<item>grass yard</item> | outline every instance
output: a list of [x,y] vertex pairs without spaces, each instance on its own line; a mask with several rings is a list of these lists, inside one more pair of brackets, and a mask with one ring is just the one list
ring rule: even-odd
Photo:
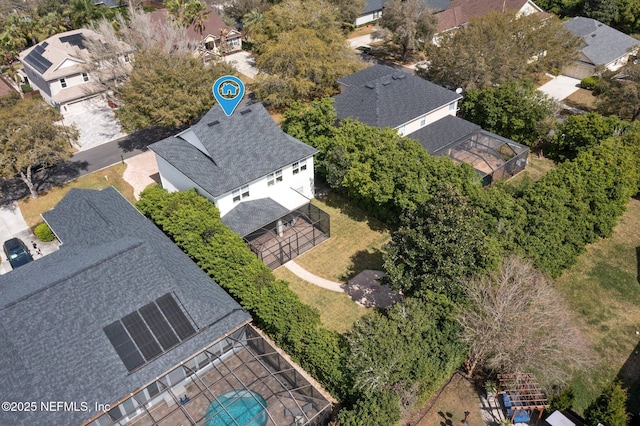
[[331,238],[309,251],[296,258],[296,262],[311,273],[330,280],[346,283],[353,276],[366,269],[381,270],[383,262],[381,247],[390,240],[390,235],[384,224],[377,220],[368,217],[363,211],[348,204],[345,200],[334,194],[331,194],[323,200],[314,199],[313,203],[331,216]]
[[301,279],[284,267],[281,267],[273,272],[277,278],[290,282],[290,288],[299,295],[302,302],[319,310],[322,322],[327,328],[342,333],[346,332],[352,327],[353,323],[367,313],[369,310],[355,303],[344,293],[339,293],[324,289],[309,283]]
[[591,91],[584,89],[580,89],[562,101],[568,106],[580,109],[587,111],[594,111],[596,98]]
[[429,411],[418,421],[417,426],[458,426],[464,418],[464,412],[468,410],[470,414],[467,419],[468,426],[485,426],[479,406],[479,401],[478,396],[472,384],[459,374],[455,374],[451,381],[433,403]]
[[524,171],[519,174],[510,180],[512,182],[518,182],[518,180],[522,179],[527,176],[534,181],[538,180],[548,172],[556,167],[554,161],[544,157],[538,157],[538,155],[530,152],[528,159],[528,163]]
[[68,183],[60,187],[54,188],[40,194],[37,199],[26,197],[18,202],[21,211],[26,223],[29,227],[33,227],[42,221],[40,214],[50,210],[73,188],[96,189],[103,189],[110,186],[114,186],[124,197],[132,203],[136,203],[133,193],[133,189],[130,184],[123,179],[123,174],[127,164],[118,164],[82,177]]
[[619,376],[624,385],[630,389],[629,408],[632,413],[640,413],[640,356],[638,352],[640,344],[640,308],[639,259],[640,247],[640,201],[634,199],[629,204],[626,211],[615,229],[613,237],[591,244],[580,257],[576,265],[556,280],[556,285],[565,296],[576,316],[579,323],[589,337],[596,356],[595,365],[592,371],[574,377],[571,384],[576,396],[574,407],[580,413],[599,395],[603,387]]

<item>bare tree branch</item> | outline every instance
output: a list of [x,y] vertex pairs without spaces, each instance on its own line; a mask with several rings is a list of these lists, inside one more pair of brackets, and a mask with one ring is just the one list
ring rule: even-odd
[[585,369],[591,364],[591,355],[586,338],[574,323],[569,310],[561,296],[546,277],[534,268],[532,264],[514,255],[507,255],[498,271],[468,280],[465,284],[465,290],[470,306],[463,310],[459,319],[463,329],[463,339],[469,346],[467,369],[470,376],[478,365],[482,365],[504,372],[515,373],[530,372],[535,374],[541,384],[547,385],[564,383],[573,371]]

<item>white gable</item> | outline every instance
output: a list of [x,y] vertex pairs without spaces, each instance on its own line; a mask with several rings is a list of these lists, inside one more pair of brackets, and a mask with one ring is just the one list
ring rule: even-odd
[[82,61],[76,60],[70,58],[66,58],[57,68],[58,69],[66,68],[76,66],[81,65],[84,63]]

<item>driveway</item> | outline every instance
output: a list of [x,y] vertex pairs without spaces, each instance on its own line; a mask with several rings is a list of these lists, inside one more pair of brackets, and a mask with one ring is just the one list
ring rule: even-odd
[[372,34],[368,34],[363,36],[352,38],[347,40],[352,48],[355,49],[362,46],[369,46],[374,42],[378,41],[382,41],[382,39],[374,38]]
[[75,124],[80,132],[80,136],[75,145],[80,151],[92,148],[115,139],[120,138],[126,135],[122,130],[115,117],[114,111],[109,108],[93,109],[77,114],[65,116],[61,123],[68,125]]
[[228,55],[224,58],[225,62],[226,62],[242,74],[252,79],[256,77],[258,71],[255,65],[255,58],[248,52],[242,51]]
[[558,101],[561,101],[569,96],[578,90],[579,90],[579,86],[580,80],[562,75],[556,77],[552,80],[539,87],[538,90],[544,93]]

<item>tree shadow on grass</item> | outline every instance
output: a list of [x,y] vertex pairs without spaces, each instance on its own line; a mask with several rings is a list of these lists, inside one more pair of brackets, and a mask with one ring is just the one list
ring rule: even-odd
[[354,221],[362,222],[366,222],[370,229],[381,232],[382,231],[387,231],[389,227],[379,220],[369,215],[362,209],[358,207],[351,201],[347,198],[334,192],[330,192],[327,194],[318,198],[328,206],[336,209]]
[[640,394],[640,343],[639,341],[617,374],[617,378],[628,391],[627,407],[627,411],[630,415],[629,425],[640,425],[640,401],[637,396]]
[[349,281],[364,270],[372,270],[383,271],[384,262],[383,253],[380,249],[375,248],[373,249],[369,249],[357,251],[354,255],[351,256],[347,271],[340,278],[344,281]]
[[[36,190],[39,194],[52,188],[60,186],[80,176],[82,170],[87,170],[89,164],[85,161],[79,162],[69,161],[55,166],[39,170],[33,174],[33,183]],[[24,181],[17,178],[13,179],[5,180],[0,181],[0,205],[6,205],[31,195]]]

